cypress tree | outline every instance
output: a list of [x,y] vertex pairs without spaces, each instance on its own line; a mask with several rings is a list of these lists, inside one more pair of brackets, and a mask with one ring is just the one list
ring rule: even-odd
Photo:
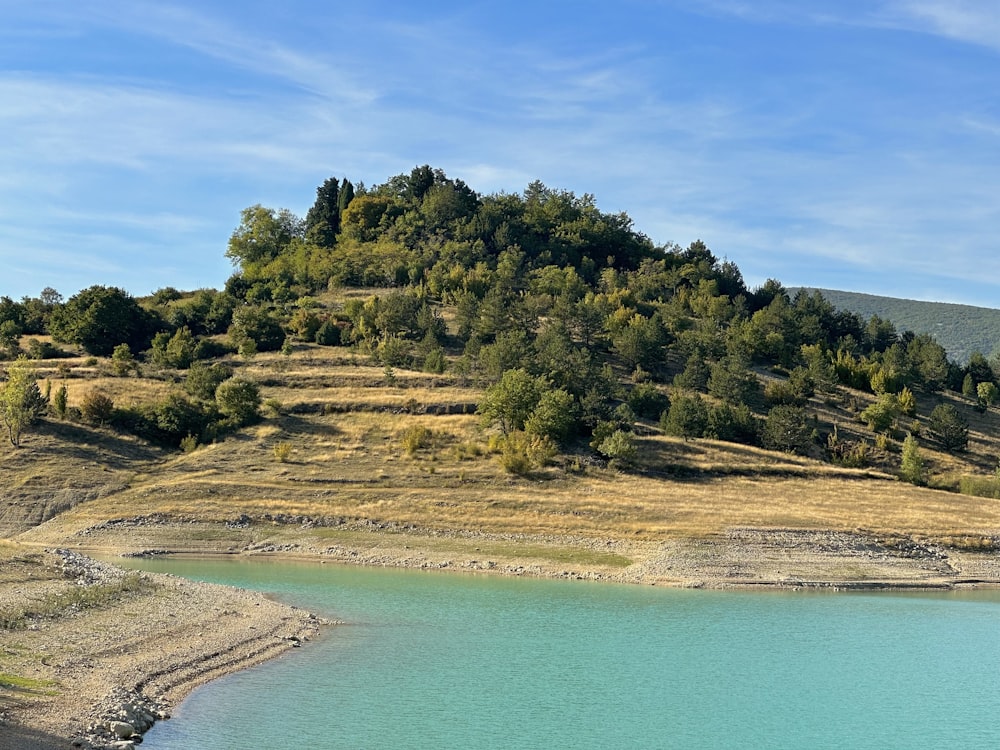
[[315,202],[308,212],[306,218],[306,229],[307,237],[317,244],[323,247],[332,247],[340,228],[340,186],[337,178],[333,177],[324,181],[322,185],[317,188],[317,197]]

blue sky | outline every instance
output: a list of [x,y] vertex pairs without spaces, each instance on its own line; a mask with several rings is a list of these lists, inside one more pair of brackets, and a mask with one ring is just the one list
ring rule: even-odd
[[223,255],[242,208],[257,203],[305,214],[320,183],[331,175],[374,184],[426,162],[482,192],[520,192],[535,178],[551,187],[593,194],[604,211],[626,211],[655,243],[705,241],[717,255],[735,261],[752,287],[773,276],[784,283],[1000,307],[1000,4],[962,0],[577,0],[419,3],[372,0],[362,3],[243,1],[0,0],[0,293],[18,298],[51,286],[68,296],[92,284],[117,285],[139,296],[161,287],[220,287],[233,269]]

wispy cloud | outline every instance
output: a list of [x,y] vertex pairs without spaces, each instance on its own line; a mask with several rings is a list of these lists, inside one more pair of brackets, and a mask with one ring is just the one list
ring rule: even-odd
[[962,42],[980,45],[1000,52],[1000,7],[994,3],[975,0],[887,0],[886,5],[886,17],[916,30],[945,37]]

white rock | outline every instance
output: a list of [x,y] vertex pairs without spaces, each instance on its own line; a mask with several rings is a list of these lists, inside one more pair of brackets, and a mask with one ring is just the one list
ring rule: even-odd
[[108,723],[108,729],[120,739],[130,739],[135,733],[135,729],[131,724],[121,721],[112,721]]

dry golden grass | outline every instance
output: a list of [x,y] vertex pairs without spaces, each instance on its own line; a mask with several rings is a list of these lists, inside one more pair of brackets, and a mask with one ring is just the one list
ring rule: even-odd
[[[421,529],[642,540],[712,535],[734,526],[855,529],[973,539],[1000,531],[1000,502],[914,487],[877,470],[850,470],[804,458],[708,440],[685,441],[662,436],[652,429],[639,440],[638,472],[623,473],[587,464],[584,454],[525,477],[508,476],[488,449],[488,436],[473,413],[449,413],[475,404],[482,393],[444,376],[397,370],[390,384],[383,369],[346,350],[299,345],[291,355],[268,354],[233,362],[242,375],[262,383],[262,397],[279,401],[282,408],[254,427],[187,454],[165,453],[108,431],[57,423],[27,438],[25,449],[3,453],[11,486],[56,486],[70,476],[96,497],[63,513],[64,523],[79,527],[113,518],[157,514],[222,522],[246,513],[373,521]],[[995,414],[975,419],[970,454],[956,457],[924,449],[934,471],[978,471],[995,464],[998,440]],[[101,388],[122,405],[161,398],[172,386],[167,380],[105,377],[97,366],[89,379],[69,379],[71,404],[89,388]],[[849,410],[817,400],[809,406],[823,422],[836,421],[846,434],[866,434]],[[433,437],[415,451],[407,448],[405,434],[419,425]],[[861,409],[869,397],[848,392]],[[116,483],[114,492],[98,490]]]

